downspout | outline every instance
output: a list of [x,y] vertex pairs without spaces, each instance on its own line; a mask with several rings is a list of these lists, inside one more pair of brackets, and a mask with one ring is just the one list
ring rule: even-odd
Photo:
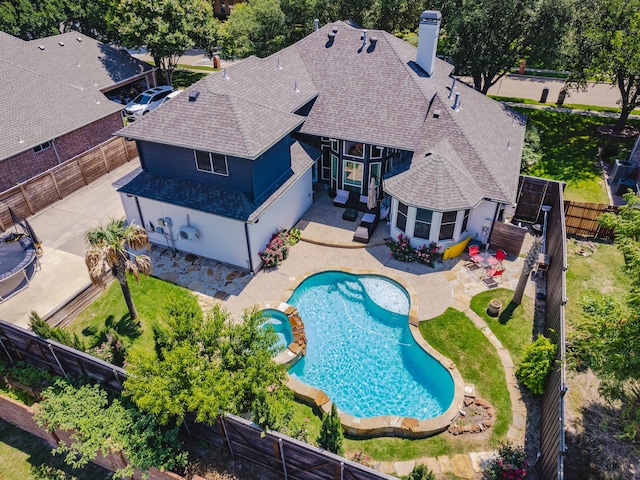
[[136,196],[134,196],[134,198],[137,209],[142,227],[145,228],[145,222],[142,213],[141,208],[139,202],[139,198]]
[[252,254],[250,245],[250,241],[248,229],[248,222],[244,222],[245,230],[245,234],[248,253],[250,272],[251,274],[255,274],[252,259]]
[[490,228],[486,243],[488,248],[489,242],[490,237],[491,239],[492,232],[494,228],[495,223],[497,219],[498,214],[500,210],[500,203],[495,203],[496,206],[492,222]]
[[55,144],[55,139],[52,139],[51,142],[52,147],[57,160],[58,164],[61,164],[62,163],[60,159],[59,152],[58,154],[57,148]]

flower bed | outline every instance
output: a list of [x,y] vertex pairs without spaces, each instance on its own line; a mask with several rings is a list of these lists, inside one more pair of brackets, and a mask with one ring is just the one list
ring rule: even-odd
[[385,244],[389,247],[391,256],[399,261],[408,262],[416,261],[434,268],[436,261],[440,258],[439,247],[434,241],[428,245],[424,244],[416,249],[412,246],[408,237],[400,233],[396,240],[389,238],[385,240]]

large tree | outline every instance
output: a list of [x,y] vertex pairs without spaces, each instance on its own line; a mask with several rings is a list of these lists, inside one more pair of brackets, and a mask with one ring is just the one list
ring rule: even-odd
[[475,89],[485,94],[521,60],[529,56],[533,47],[556,51],[564,31],[564,23],[550,20],[551,11],[565,19],[566,9],[558,6],[567,0],[505,0],[498,2],[491,0],[435,0],[433,7],[442,11],[442,51],[450,56],[459,74],[472,77]]
[[132,352],[128,359],[128,376],[124,391],[141,409],[157,414],[163,424],[175,419],[180,422],[188,412],[196,413],[196,421],[213,423],[221,411],[242,415],[253,411],[253,420],[264,427],[281,428],[288,419],[289,409],[281,408],[290,398],[290,391],[282,386],[286,371],[272,360],[277,335],[271,330],[262,330],[261,325],[264,320],[257,310],[245,313],[240,321],[231,321],[228,313],[218,305],[204,316],[195,298],[189,303],[169,299],[166,308],[168,329],[155,329],[157,358],[142,352]]
[[216,28],[211,5],[207,0],[158,0],[151,2],[144,0],[118,0],[114,7],[109,13],[107,21],[113,30],[118,32],[118,41],[127,48],[145,47],[163,71],[167,84],[172,85],[172,76],[179,58],[186,50],[195,46],[196,40],[211,39],[212,33],[210,29]]
[[640,0],[587,0],[577,2],[573,34],[571,44],[569,69],[573,72],[569,82],[579,88],[584,88],[589,80],[611,82],[620,91],[621,114],[614,127],[614,131],[622,131],[632,110],[640,104]]
[[147,255],[141,255],[133,252],[148,248],[149,244],[147,234],[143,228],[134,224],[126,225],[124,219],[112,219],[106,226],[86,231],[85,239],[89,246],[85,255],[85,259],[91,281],[96,285],[103,286],[109,273],[113,274],[120,284],[128,309],[131,319],[135,320],[138,316],[127,281],[127,273],[132,273],[137,280],[140,273],[148,274],[151,269],[151,261]]

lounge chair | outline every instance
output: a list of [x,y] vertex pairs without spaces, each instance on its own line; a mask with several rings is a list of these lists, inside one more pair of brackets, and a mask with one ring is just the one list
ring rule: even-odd
[[363,215],[363,216],[361,221],[354,234],[353,241],[364,243],[368,243],[376,228],[378,224],[379,220],[379,215],[371,213],[367,213]]
[[349,199],[349,192],[345,190],[339,189],[338,188],[336,196],[333,201],[335,207],[336,206],[346,206],[347,203]]

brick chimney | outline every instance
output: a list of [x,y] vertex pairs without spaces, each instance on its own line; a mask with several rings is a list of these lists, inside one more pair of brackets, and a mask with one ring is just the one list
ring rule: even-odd
[[439,29],[441,21],[441,15],[440,11],[428,10],[422,13],[420,17],[418,45],[417,49],[416,62],[430,77],[433,72],[436,54],[438,39]]

